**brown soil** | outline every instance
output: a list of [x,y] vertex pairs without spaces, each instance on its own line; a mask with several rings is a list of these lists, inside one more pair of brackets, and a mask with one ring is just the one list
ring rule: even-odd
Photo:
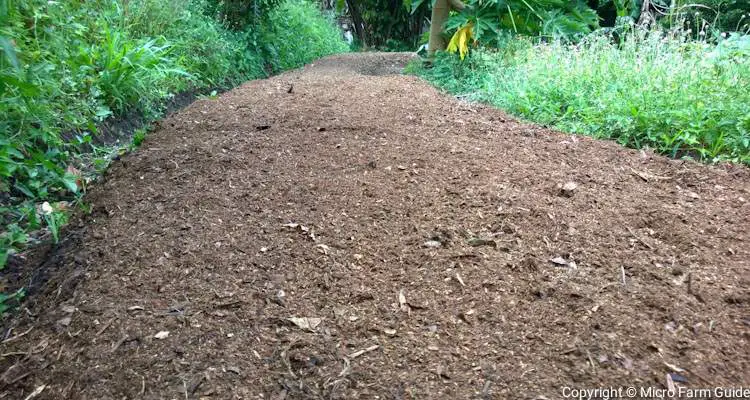
[[201,100],[163,121],[138,151],[123,158],[87,196],[94,210],[70,225],[68,239],[46,260],[46,288],[30,298],[13,321],[1,348],[0,398],[24,399],[37,390],[41,399],[201,398],[232,399],[375,399],[562,398],[562,387],[588,388],[628,386],[666,388],[669,381],[692,388],[750,385],[750,170],[738,165],[707,166],[623,148],[614,143],[566,135],[512,119],[502,112],[445,96],[415,77],[394,75],[409,55],[358,54],[332,57],[275,78],[249,82],[215,100]]

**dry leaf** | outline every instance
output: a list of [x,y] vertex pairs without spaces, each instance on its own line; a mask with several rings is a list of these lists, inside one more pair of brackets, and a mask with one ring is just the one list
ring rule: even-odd
[[160,339],[159,340],[165,339],[169,336],[170,332],[168,331],[161,331],[154,335],[155,340],[156,339]]
[[324,255],[328,255],[328,251],[330,250],[330,247],[324,244],[318,244],[316,246],[320,252],[324,254]]
[[567,266],[569,262],[562,257],[556,257],[552,259],[550,259],[550,263],[551,262],[558,265]]
[[573,196],[573,195],[578,187],[578,185],[574,182],[566,182],[561,188],[560,193],[564,196],[569,197]]
[[314,332],[321,323],[323,318],[305,317],[291,317],[287,319],[301,329],[306,330],[312,331]]

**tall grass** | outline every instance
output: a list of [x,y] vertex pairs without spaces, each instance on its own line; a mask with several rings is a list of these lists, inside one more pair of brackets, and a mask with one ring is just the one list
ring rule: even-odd
[[535,44],[528,40],[512,39],[499,51],[479,50],[465,64],[444,55],[433,69],[417,71],[432,82],[454,93],[468,93],[476,99],[488,102],[529,120],[552,125],[564,131],[614,139],[624,145],[638,148],[648,146],[670,156],[689,156],[707,161],[728,160],[750,163],[750,37],[737,34],[716,44],[701,40],[692,40],[676,33],[633,31],[617,41],[605,34],[595,34],[575,45],[556,42]]
[[[263,77],[270,73],[299,66],[315,58],[347,49],[337,28],[313,5],[305,0],[288,0],[280,5],[267,20],[255,23],[240,31],[229,29],[211,14],[207,0],[172,1],[168,0],[0,0],[0,270],[10,255],[46,235],[29,234],[47,229],[55,241],[72,203],[80,205],[85,177],[81,176],[83,152],[92,149],[97,125],[107,118],[135,111],[149,118],[158,117],[166,100],[182,91],[221,86],[230,87],[248,79]],[[4,298],[0,293],[0,312]]]

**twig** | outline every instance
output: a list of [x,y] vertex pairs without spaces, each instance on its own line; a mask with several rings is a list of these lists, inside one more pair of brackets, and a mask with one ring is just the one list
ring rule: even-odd
[[99,331],[97,331],[95,336],[99,336],[105,331],[106,331],[113,322],[115,318],[111,318],[108,322],[106,322],[102,328],[101,327]]
[[457,281],[462,285],[460,286],[466,286],[462,278],[459,273],[456,273],[456,277]]
[[9,353],[5,353],[1,355],[0,354],[0,358],[6,358],[11,356],[28,355],[28,352],[11,352]]
[[24,332],[14,336],[6,339],[2,342],[3,344],[6,343],[13,341],[29,333],[30,331],[34,329],[33,325],[31,328]]
[[63,344],[58,352],[58,354],[56,358],[56,361],[59,361],[62,355],[65,345]]
[[110,352],[113,353],[124,343],[128,340],[128,335],[124,336],[117,342],[115,344],[112,348]]
[[42,385],[38,387],[25,398],[24,400],[30,400],[42,393],[46,387],[46,385]]
[[6,384],[8,385],[12,385],[17,382],[25,378],[30,375],[32,371],[28,371],[16,377]]
[[625,286],[626,286],[626,276],[624,266],[621,266],[621,273],[622,285]]
[[63,391],[63,398],[68,398],[68,394],[75,384],[76,382],[74,379],[73,382],[72,380]]
[[596,372],[596,366],[590,353],[588,349],[585,349],[587,357],[593,371],[594,372]]
[[658,180],[668,180],[673,179],[669,177],[659,176],[638,171],[632,168],[630,168],[632,173],[637,176],[644,180],[645,182],[649,182],[651,179]]
[[628,232],[637,240],[648,248],[652,250],[655,248],[652,246],[637,235],[635,233],[630,227],[627,227]]
[[352,359],[353,359],[362,355],[369,352],[376,350],[381,346],[378,345],[374,345],[365,349],[357,351],[353,353],[351,353],[348,357]]

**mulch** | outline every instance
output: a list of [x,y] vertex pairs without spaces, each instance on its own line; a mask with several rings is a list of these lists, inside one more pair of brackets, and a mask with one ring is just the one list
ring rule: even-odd
[[489,107],[463,102],[441,93],[417,78],[397,74],[410,55],[369,53],[335,56],[267,80],[252,81],[215,99],[203,99],[163,120],[139,149],[116,162],[86,196],[93,211],[76,217],[68,227],[65,240],[29,271],[44,268],[46,282],[5,324],[0,363],[0,399],[553,399],[563,397],[563,388],[636,387],[665,389],[671,387],[705,388],[750,386],[750,169],[739,165],[706,165],[624,148],[612,142],[565,134],[517,120]]

